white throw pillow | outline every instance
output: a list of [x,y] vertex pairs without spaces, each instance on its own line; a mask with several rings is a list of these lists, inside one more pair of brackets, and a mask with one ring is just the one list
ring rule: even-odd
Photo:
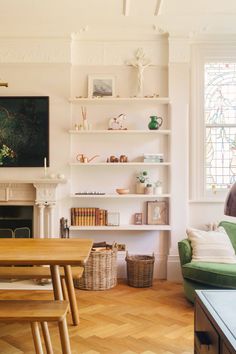
[[217,231],[206,231],[195,229],[188,229],[187,232],[188,239],[190,240],[192,248],[192,261],[206,262],[229,263],[236,263],[236,258],[234,249],[228,236],[223,227],[219,227]]

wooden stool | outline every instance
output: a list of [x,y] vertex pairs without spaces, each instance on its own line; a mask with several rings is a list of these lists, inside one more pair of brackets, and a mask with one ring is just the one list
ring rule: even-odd
[[[18,267],[10,266],[0,267],[0,279],[19,279],[23,280],[30,279],[51,279],[50,267],[46,266],[35,266],[31,267],[25,266],[16,266]],[[60,267],[60,272],[63,294],[65,300],[69,301],[70,305],[70,309],[73,321],[74,321],[74,314],[72,302],[73,301],[72,288],[73,284],[66,284],[65,279],[65,275],[63,267]],[[73,279],[78,279],[82,276],[84,269],[83,267],[71,267],[72,275]]]
[[70,344],[66,319],[66,315],[68,310],[68,301],[49,301],[27,300],[0,300],[0,322],[30,322],[35,349],[36,354],[43,354],[43,349],[39,329],[38,322],[41,322],[42,331],[47,354],[53,354],[53,350],[49,332],[47,322],[57,322],[59,329],[61,345],[63,354],[71,354]]

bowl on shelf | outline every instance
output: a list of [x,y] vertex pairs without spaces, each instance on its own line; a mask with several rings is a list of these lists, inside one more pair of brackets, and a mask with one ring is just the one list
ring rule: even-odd
[[124,194],[128,194],[129,193],[129,189],[119,188],[115,190],[117,191],[116,192],[119,194],[123,195]]

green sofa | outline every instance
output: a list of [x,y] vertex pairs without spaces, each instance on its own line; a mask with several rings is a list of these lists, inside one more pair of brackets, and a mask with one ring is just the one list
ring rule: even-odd
[[[182,273],[183,277],[183,282],[185,295],[190,302],[194,302],[195,290],[200,289],[236,289],[236,264],[215,263],[199,262],[191,262],[192,256],[192,252],[191,245],[187,238],[177,243],[178,247],[181,266]],[[228,235],[236,252],[236,223],[226,222],[228,221],[223,221],[219,224],[224,228]]]

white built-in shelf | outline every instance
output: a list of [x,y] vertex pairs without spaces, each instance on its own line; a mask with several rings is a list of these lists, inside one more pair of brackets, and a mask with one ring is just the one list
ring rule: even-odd
[[113,199],[126,199],[124,198],[133,199],[141,199],[160,198],[170,198],[171,195],[169,194],[125,194],[121,195],[117,194],[99,194],[101,195],[95,194],[71,194],[71,198],[90,198],[88,199],[94,198]]
[[70,97],[69,102],[74,103],[92,103],[101,104],[106,103],[112,102],[110,103],[129,102],[154,102],[158,104],[166,104],[170,103],[170,101],[169,97],[152,97],[154,98],[148,97],[149,98],[141,97],[142,98],[136,97],[103,97],[101,98],[71,98]]
[[110,130],[106,129],[108,130],[69,130],[69,133],[72,134],[77,134],[81,135],[88,134],[121,134],[125,135],[134,134],[139,134],[158,135],[168,135],[172,132],[170,130],[166,129],[167,130],[162,129],[158,130],[117,130]]
[[122,163],[121,162],[115,163],[104,162],[92,163],[87,163],[73,162],[69,164],[72,166],[93,166],[131,166],[166,166],[170,166],[171,163],[170,162],[152,163],[136,162],[132,162]]
[[119,226],[70,226],[70,231],[81,231],[85,230],[90,231],[88,230],[104,231],[108,231],[112,230],[113,231],[128,230],[133,231],[131,230],[138,231],[162,231],[171,230],[171,226],[169,225],[121,225]]

